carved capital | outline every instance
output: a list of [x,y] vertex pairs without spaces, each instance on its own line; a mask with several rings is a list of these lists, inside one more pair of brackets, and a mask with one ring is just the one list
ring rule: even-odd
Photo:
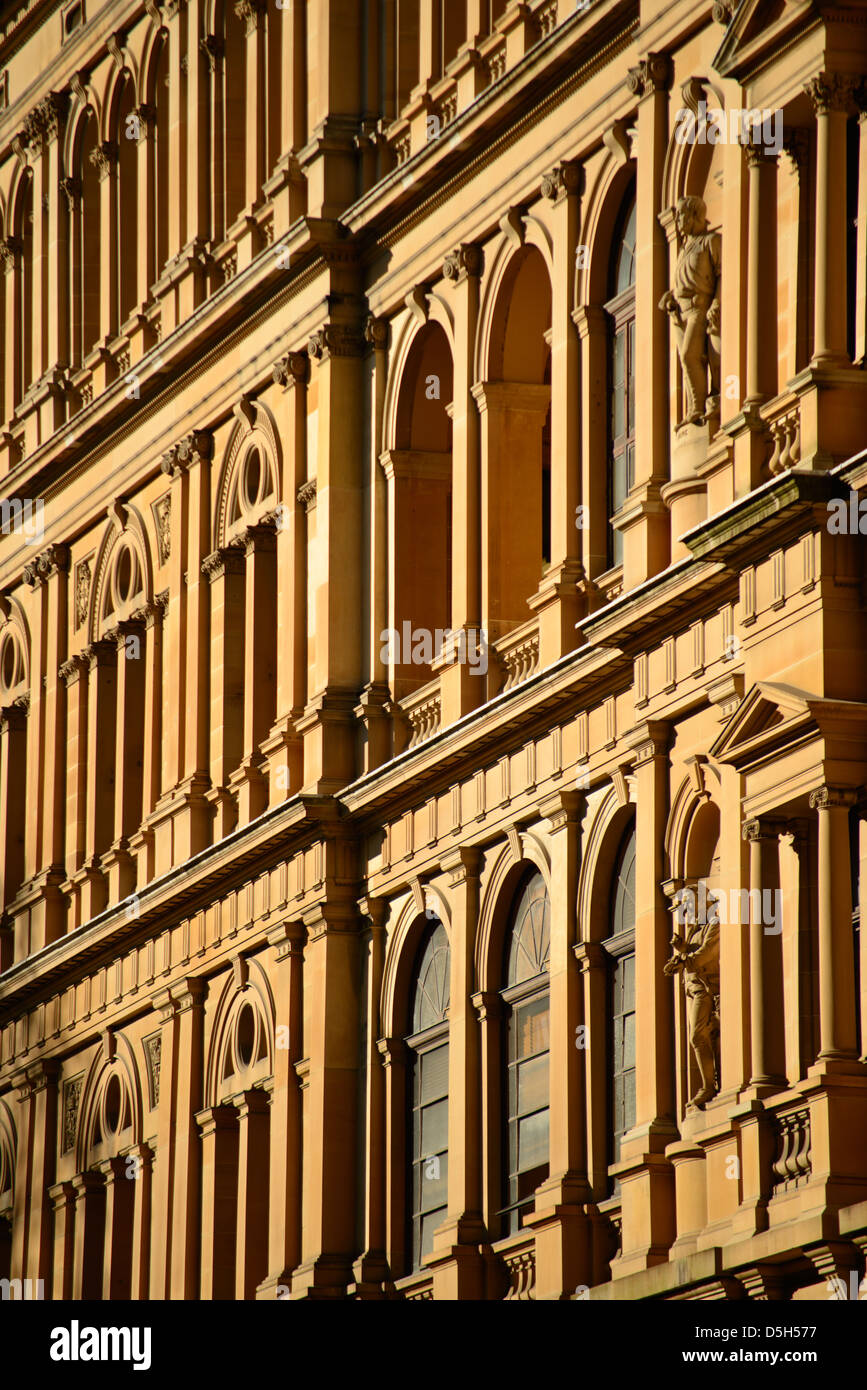
[[118,157],[118,147],[116,143],[111,141],[102,141],[90,154],[90,162],[96,169],[100,182],[104,181],[113,166],[117,165]]
[[447,255],[443,264],[443,275],[445,279],[453,283],[460,283],[468,276],[480,276],[483,268],[483,255],[481,246],[471,243],[462,243],[460,247]]
[[209,71],[214,72],[219,62],[224,56],[225,48],[223,38],[214,34],[208,34],[200,39],[200,47],[205,56],[208,65]]
[[217,549],[204,558],[201,568],[203,573],[212,583],[230,573],[238,574],[243,573],[244,559],[238,548],[229,546]]
[[848,809],[855,805],[858,799],[857,790],[837,786],[823,785],[809,794],[809,806],[815,810]]
[[234,11],[237,17],[241,20],[245,27],[245,32],[249,35],[255,30],[266,11],[266,0],[236,0]]
[[357,324],[345,323],[330,323],[311,336],[308,347],[309,356],[321,363],[331,358],[350,357],[360,357],[364,351],[364,340],[362,330]]
[[282,386],[286,389],[306,384],[309,379],[310,365],[308,354],[302,351],[289,353],[279,359],[273,366],[272,375],[274,382]]
[[824,72],[817,75],[808,80],[804,87],[816,116],[824,116],[834,111],[846,112],[854,103],[861,84],[861,78],[856,75]]
[[9,273],[14,269],[17,258],[23,250],[23,243],[19,238],[12,236],[0,240],[0,258],[2,258],[4,273]]
[[87,669],[87,662],[81,654],[75,654],[60,665],[58,673],[67,686],[73,685]]
[[566,161],[559,164],[550,172],[544,175],[541,184],[541,192],[543,197],[553,202],[558,200],[561,196],[580,193],[583,185],[583,166],[576,161]]
[[186,435],[175,445],[163,454],[160,465],[161,471],[174,479],[194,464],[210,459],[213,452],[213,435],[207,431],[192,431]]
[[668,91],[671,85],[673,72],[671,60],[667,54],[651,53],[639,61],[638,65],[629,69],[626,81],[630,92],[639,98],[655,92]]
[[365,342],[377,349],[383,349],[387,346],[388,336],[388,320],[370,315],[365,322],[364,331]]
[[59,184],[60,190],[66,198],[68,208],[71,212],[75,209],[77,201],[81,195],[81,182],[79,178],[74,176],[69,176],[61,179]]
[[305,509],[307,513],[311,512],[316,505],[317,491],[317,481],[314,479],[308,481],[299,488],[295,498]]

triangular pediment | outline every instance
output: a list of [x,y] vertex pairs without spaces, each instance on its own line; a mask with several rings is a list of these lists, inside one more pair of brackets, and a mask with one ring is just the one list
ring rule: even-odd
[[740,765],[760,756],[765,748],[778,747],[801,735],[815,720],[812,707],[818,697],[795,687],[775,682],[759,682],[748,692],[711,748],[710,755],[717,762]]
[[803,20],[804,14],[814,8],[813,0],[741,0],[733,14],[722,43],[713,61],[713,69],[722,76],[742,79],[760,64],[768,51],[776,49],[788,30]]

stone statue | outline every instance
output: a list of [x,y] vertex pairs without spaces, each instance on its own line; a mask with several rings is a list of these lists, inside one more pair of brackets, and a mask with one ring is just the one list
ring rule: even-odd
[[707,921],[703,923],[687,922],[685,935],[675,931],[671,938],[672,955],[663,968],[666,976],[683,972],[687,1005],[689,1036],[701,1080],[700,1088],[687,1104],[687,1112],[701,1109],[718,1092],[719,989],[719,925],[717,908],[708,904]]
[[675,328],[686,388],[685,423],[702,423],[719,410],[721,236],[707,231],[706,203],[696,195],[680,198],[676,206],[675,217],[681,247],[676,266],[673,288],[661,298],[659,307],[670,315]]

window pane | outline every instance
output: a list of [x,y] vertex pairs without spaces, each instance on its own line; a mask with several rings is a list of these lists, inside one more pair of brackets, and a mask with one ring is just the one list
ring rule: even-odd
[[547,1162],[548,1154],[548,1109],[518,1121],[518,1171],[524,1171]]
[[525,1115],[529,1112],[539,1110],[548,1105],[548,1052],[518,1065],[518,1114]]
[[444,1151],[447,1145],[448,1127],[448,1100],[441,1100],[427,1107],[421,1112],[422,1118],[422,1129],[421,1150],[419,1157],[423,1158]]
[[444,1220],[447,1208],[443,1207],[422,1217],[421,1222],[421,1242],[420,1261],[433,1250],[433,1236],[436,1229]]
[[418,1059],[421,1077],[421,1086],[419,1100],[423,1104],[446,1095],[448,1091],[448,1043],[435,1049],[421,1054]]
[[515,1057],[519,1059],[547,1050],[549,1046],[549,1002],[547,994],[522,1006],[516,1006],[513,1016],[513,1024],[515,1043]]
[[447,1154],[429,1156],[418,1165],[414,1195],[414,1206],[417,1211],[424,1212],[443,1206],[447,1198],[448,1162]]

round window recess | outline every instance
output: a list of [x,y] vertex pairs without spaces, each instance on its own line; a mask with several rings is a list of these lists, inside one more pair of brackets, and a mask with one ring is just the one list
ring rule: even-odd
[[18,680],[18,657],[16,644],[13,638],[7,637],[0,653],[0,682],[6,691],[13,689]]
[[238,1059],[241,1067],[247,1068],[253,1059],[255,1043],[255,1019],[253,1011],[249,1004],[245,1004],[240,1011],[237,1025],[236,1044]]
[[135,565],[134,557],[129,547],[125,546],[119,554],[115,570],[115,594],[118,604],[124,604],[131,598],[134,591]]
[[109,1080],[106,1090],[103,1109],[106,1132],[111,1135],[116,1134],[121,1126],[122,1100],[122,1092],[118,1077],[114,1074]]
[[258,449],[254,448],[247,457],[245,464],[243,476],[243,490],[245,509],[251,509],[259,502],[263,484],[263,471],[261,459]]

